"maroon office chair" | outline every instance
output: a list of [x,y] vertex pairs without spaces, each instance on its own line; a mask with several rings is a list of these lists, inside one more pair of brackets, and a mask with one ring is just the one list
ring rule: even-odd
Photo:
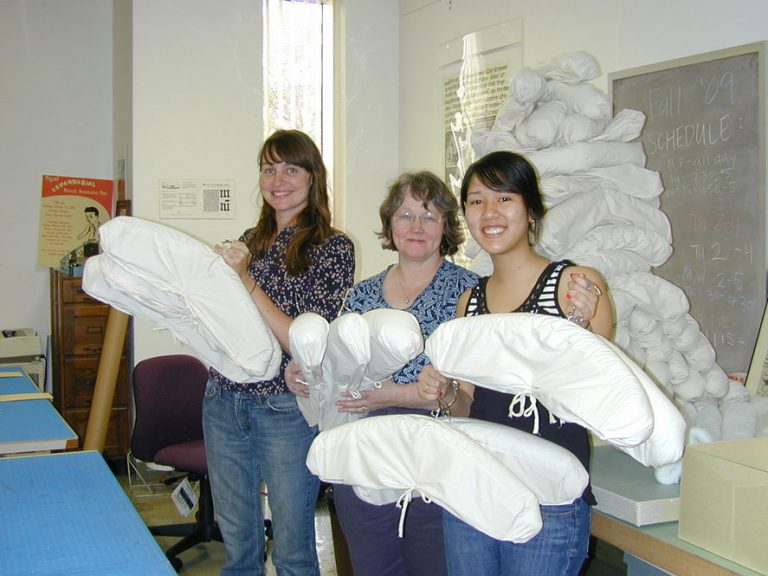
[[181,569],[183,562],[177,555],[202,542],[221,541],[221,534],[215,522],[203,435],[202,406],[209,371],[199,359],[188,355],[176,354],[150,358],[139,362],[134,368],[133,383],[135,418],[131,440],[131,456],[143,461],[173,467],[176,471],[188,475],[191,481],[199,481],[198,509],[193,523],[149,527],[151,534],[158,536],[178,536],[182,539],[166,551],[166,556],[178,573]]

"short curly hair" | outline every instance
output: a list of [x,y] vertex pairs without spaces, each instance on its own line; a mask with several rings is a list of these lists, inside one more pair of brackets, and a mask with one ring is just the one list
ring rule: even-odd
[[392,218],[402,203],[408,193],[422,202],[426,209],[431,202],[443,218],[443,232],[440,247],[440,256],[455,255],[465,238],[459,217],[459,205],[456,197],[448,188],[443,180],[430,171],[420,171],[418,172],[406,172],[400,175],[388,188],[387,194],[379,209],[379,213],[382,225],[382,230],[376,234],[382,241],[382,248],[397,251],[393,240],[392,231]]

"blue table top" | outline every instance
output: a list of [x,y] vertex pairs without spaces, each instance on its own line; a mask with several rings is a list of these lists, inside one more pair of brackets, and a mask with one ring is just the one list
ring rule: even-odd
[[0,564],[3,576],[55,575],[124,576],[172,576],[176,573],[98,451],[87,451],[44,455],[36,455],[0,459]]
[[[42,398],[29,400],[16,400],[8,402],[0,402],[0,454],[53,450],[60,450],[77,447],[77,435],[56,410],[49,400]],[[40,392],[33,382],[20,368],[0,368],[0,395]]]
[[0,367],[0,394],[34,393],[40,391],[34,383],[20,367]]

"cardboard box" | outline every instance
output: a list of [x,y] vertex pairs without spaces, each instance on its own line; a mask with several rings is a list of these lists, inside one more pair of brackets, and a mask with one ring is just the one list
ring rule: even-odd
[[623,452],[609,445],[593,447],[590,471],[592,489],[597,501],[596,510],[606,513],[637,526],[653,524],[678,520],[680,484],[664,485],[655,480],[653,468],[644,466]]
[[768,546],[765,527],[768,520],[768,438],[754,438],[687,446],[684,454],[681,490],[681,505],[678,533],[679,538],[759,572],[768,574]]

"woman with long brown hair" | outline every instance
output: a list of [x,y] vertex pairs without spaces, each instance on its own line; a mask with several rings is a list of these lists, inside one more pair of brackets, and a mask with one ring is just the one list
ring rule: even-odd
[[278,130],[264,142],[259,158],[260,174],[259,184],[263,205],[256,227],[247,230],[237,242],[214,248],[239,275],[265,321],[282,347],[283,355],[279,374],[271,380],[255,382],[234,382],[211,368],[204,406],[204,427],[207,457],[216,515],[225,545],[226,562],[220,574],[264,574],[265,538],[260,492],[262,480],[267,483],[274,539],[272,558],[278,575],[319,576],[314,527],[314,516],[320,481],[305,466],[307,451],[318,430],[306,422],[285,383],[284,370],[289,361],[288,330],[293,319],[303,312],[314,312],[333,320],[354,277],[354,246],[348,237],[331,226],[326,170],[319,151],[308,135],[296,130]]

